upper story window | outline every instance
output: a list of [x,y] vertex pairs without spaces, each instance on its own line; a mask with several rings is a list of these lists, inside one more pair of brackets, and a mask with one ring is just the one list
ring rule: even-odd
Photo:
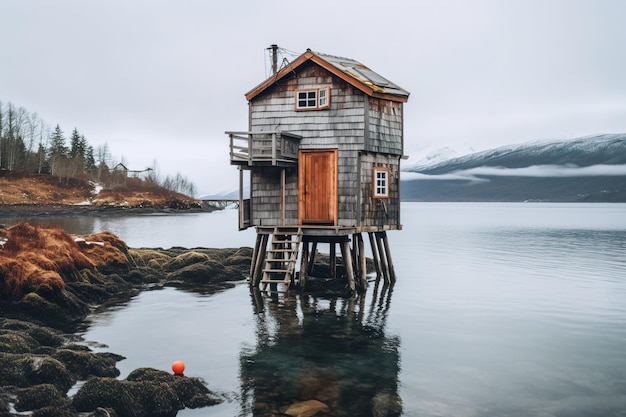
[[390,172],[389,168],[385,168],[375,167],[373,171],[373,198],[389,198],[390,194],[389,184],[390,176]]
[[301,90],[296,90],[295,95],[295,106],[296,110],[318,110],[325,109],[330,107],[330,87],[324,87],[326,88],[321,88]]

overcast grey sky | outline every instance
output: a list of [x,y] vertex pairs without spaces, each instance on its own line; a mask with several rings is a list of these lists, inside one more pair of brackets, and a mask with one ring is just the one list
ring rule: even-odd
[[247,104],[244,95],[268,76],[267,47],[273,43],[296,53],[311,50],[354,58],[412,93],[405,107],[405,154],[416,155],[428,148],[469,144],[478,149],[541,139],[578,137],[595,133],[626,133],[626,0],[365,0],[355,1],[323,0],[304,2],[289,0],[248,1],[163,0],[1,0],[0,100],[39,114],[51,126],[59,124],[68,137],[75,126],[94,147],[107,143],[114,157],[125,159],[131,169],[143,169],[157,161],[161,175],[181,173],[194,183],[200,195],[237,187],[236,169],[228,164],[227,130],[247,130]]

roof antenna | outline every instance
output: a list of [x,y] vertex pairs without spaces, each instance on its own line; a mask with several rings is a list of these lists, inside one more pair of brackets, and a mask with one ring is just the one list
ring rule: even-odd
[[276,75],[278,70],[277,66],[278,54],[278,46],[277,44],[273,44],[268,48],[266,49],[271,50],[271,59],[272,71],[272,75]]

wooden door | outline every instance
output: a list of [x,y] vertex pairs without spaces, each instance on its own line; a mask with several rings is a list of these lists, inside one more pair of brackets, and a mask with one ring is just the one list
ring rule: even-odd
[[300,224],[320,224],[337,225],[337,149],[325,149],[323,150],[300,150],[299,155],[298,187],[299,191],[298,206],[298,218]]

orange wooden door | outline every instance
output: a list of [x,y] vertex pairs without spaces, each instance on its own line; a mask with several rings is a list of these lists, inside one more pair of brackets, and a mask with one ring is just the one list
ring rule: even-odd
[[324,224],[337,225],[337,149],[328,150],[301,150],[299,157],[299,217],[299,224]]

